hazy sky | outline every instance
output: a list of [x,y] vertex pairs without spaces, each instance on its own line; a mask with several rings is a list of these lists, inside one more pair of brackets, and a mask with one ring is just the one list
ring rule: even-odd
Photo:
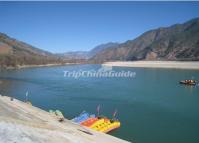
[[160,27],[169,26],[176,23],[182,23],[186,21],[199,16],[199,2],[0,2],[0,32],[6,33],[10,36],[35,46],[39,48],[53,52],[60,52],[84,50],[89,50],[100,44],[110,42],[123,42],[135,38],[144,32],[148,30]]

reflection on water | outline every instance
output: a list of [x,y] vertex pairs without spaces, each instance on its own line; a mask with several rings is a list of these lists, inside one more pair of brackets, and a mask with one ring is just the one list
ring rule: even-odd
[[[197,87],[198,89],[198,85],[194,86],[186,85],[182,85],[187,91],[188,89],[190,93],[194,92],[196,89]],[[194,94],[190,94],[188,95],[192,95]]]

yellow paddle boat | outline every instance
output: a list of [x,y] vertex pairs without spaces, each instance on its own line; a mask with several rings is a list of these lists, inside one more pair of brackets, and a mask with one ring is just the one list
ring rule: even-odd
[[111,131],[120,127],[120,122],[117,120],[111,120],[107,118],[103,117],[103,118],[100,119],[100,118],[91,125],[90,128],[95,130],[98,131],[102,132],[107,133]]

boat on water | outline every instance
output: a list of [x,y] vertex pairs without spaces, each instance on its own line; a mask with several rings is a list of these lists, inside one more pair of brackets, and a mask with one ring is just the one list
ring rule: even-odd
[[117,114],[117,110],[115,110],[114,114],[113,112],[113,116],[112,119],[108,119],[107,117],[103,116],[99,116],[100,115],[99,113],[100,109],[100,105],[99,104],[97,108],[98,116],[94,116],[96,115],[94,114],[90,114],[84,111],[78,116],[73,119],[72,120],[72,121],[81,125],[92,129],[98,131],[102,132],[107,133],[115,129],[119,128],[121,124],[120,125],[120,121],[115,118],[116,114]]
[[107,133],[120,127],[121,125],[121,123],[117,120],[113,120],[113,119],[111,120],[105,117],[101,118],[100,118],[91,125],[90,128],[95,130],[98,131],[102,132]]
[[84,111],[80,114],[80,115],[72,119],[73,122],[80,124],[90,118],[95,118],[95,114],[89,114],[88,112]]
[[191,85],[197,85],[197,81],[195,80],[183,80],[179,82],[180,84]]
[[89,118],[86,120],[80,123],[80,124],[84,126],[89,127],[97,121],[98,121],[98,118],[96,117],[92,117],[90,118]]
[[94,117],[96,118],[89,118],[81,123],[80,125],[82,125],[88,127],[97,131],[98,131],[102,132],[107,133],[111,131],[120,127],[120,122],[117,120],[111,120],[105,117],[96,117],[98,118]]

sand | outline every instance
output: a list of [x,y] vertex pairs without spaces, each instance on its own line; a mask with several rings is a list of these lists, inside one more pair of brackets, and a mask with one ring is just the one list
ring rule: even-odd
[[148,68],[164,68],[181,69],[190,69],[199,70],[199,61],[190,61],[192,62],[186,61],[187,62],[183,61],[132,61],[128,62],[124,61],[117,61],[113,62],[106,62],[101,65],[107,66],[111,66],[126,67],[131,67]]

